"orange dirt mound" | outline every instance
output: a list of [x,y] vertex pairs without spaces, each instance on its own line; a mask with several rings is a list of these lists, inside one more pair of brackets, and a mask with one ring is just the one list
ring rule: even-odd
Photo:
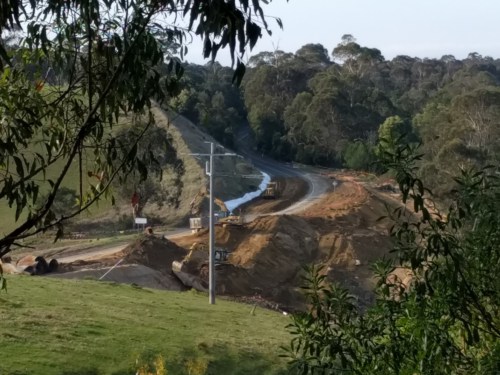
[[[228,261],[216,267],[217,293],[237,297],[262,298],[279,304],[282,308],[294,310],[303,308],[303,298],[298,288],[303,282],[301,278],[304,266],[310,264],[322,264],[330,280],[339,282],[360,298],[360,305],[367,305],[373,297],[372,291],[374,281],[370,266],[373,261],[388,253],[391,246],[387,231],[387,223],[378,221],[379,217],[386,214],[386,205],[390,203],[383,195],[370,191],[354,180],[344,179],[335,191],[329,193],[315,205],[300,215],[284,215],[259,217],[252,222],[241,226],[216,227],[216,246],[230,252]],[[208,236],[204,234],[182,239],[182,246],[189,247],[194,241],[202,243],[207,246]],[[189,271],[198,275],[204,282],[207,278],[206,261],[197,264]]]
[[317,232],[303,219],[296,216],[283,215],[281,216],[270,216],[258,218],[248,225],[246,238],[235,247],[231,255],[230,260],[232,264],[246,268],[258,265],[266,265],[270,266],[269,270],[271,275],[277,267],[282,271],[297,264],[305,261],[311,258],[317,245]]

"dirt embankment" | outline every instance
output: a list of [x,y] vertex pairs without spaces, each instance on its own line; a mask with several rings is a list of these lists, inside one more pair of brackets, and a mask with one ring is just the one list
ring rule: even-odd
[[[192,208],[190,203],[198,193],[207,190],[208,178],[205,172],[205,166],[208,156],[201,156],[192,154],[206,154],[210,152],[210,145],[206,142],[214,142],[217,154],[231,152],[224,148],[213,138],[205,133],[193,123],[186,118],[173,112],[164,111],[155,105],[152,109],[157,127],[164,129],[176,151],[178,159],[182,160],[184,171],[179,180],[171,170],[165,169],[160,184],[161,189],[167,192],[176,191],[181,186],[180,196],[178,197],[179,205],[175,207],[169,205],[167,201],[148,201],[141,212],[152,223],[186,226]],[[217,197],[224,201],[240,197],[248,192],[257,190],[262,179],[259,172],[248,162],[241,158],[233,156],[215,157],[214,166],[215,173],[214,187]],[[99,213],[95,213],[88,217],[80,217],[73,225],[74,231],[85,232],[114,232],[126,229],[132,219],[132,210],[129,197],[122,197],[117,200],[116,205],[107,209],[101,209]],[[208,198],[200,203],[204,211],[208,212]],[[125,119],[125,123],[131,120]],[[142,200],[149,197],[141,197]]]
[[185,290],[186,288],[172,272],[172,262],[182,260],[188,252],[167,239],[153,235],[143,235],[120,251],[99,259],[89,260],[80,260],[62,264],[58,273],[50,276],[66,278],[92,278],[121,283],[126,283],[146,287],[174,290]]
[[[370,303],[374,282],[370,268],[371,263],[387,253],[390,247],[390,240],[387,234],[387,224],[376,221],[386,213],[386,203],[390,203],[383,194],[369,191],[349,176],[338,176],[339,185],[314,205],[300,215],[267,216],[261,217],[246,225],[221,227],[216,227],[216,245],[230,252],[228,260],[217,267],[217,293],[230,296],[251,297],[259,298],[279,304],[284,309],[299,309],[303,307],[303,299],[299,289],[302,283],[303,267],[309,264],[322,264],[330,280],[340,282],[359,298],[361,306]],[[207,249],[208,235],[205,233],[177,239],[176,244],[187,248],[194,243],[201,244]],[[205,263],[197,261],[199,278],[206,280],[206,256]]]
[[[371,303],[374,280],[370,267],[371,263],[382,256],[388,254],[391,244],[388,235],[388,224],[377,220],[386,213],[386,205],[394,206],[395,202],[391,197],[374,189],[367,189],[350,174],[335,174],[338,185],[299,215],[278,215],[262,216],[247,224],[216,227],[216,249],[229,254],[226,260],[220,261],[216,267],[216,291],[218,295],[259,303],[266,306],[288,310],[303,309],[304,301],[300,291],[304,265],[321,264],[329,280],[339,282],[357,296],[361,306]],[[208,282],[208,232],[204,231],[170,241],[152,236],[144,236],[113,256],[102,260],[100,264],[108,266],[123,258],[123,264],[141,266],[141,276],[149,269],[157,287],[179,290],[182,286],[172,273],[172,262],[184,262],[183,270],[197,280],[198,285],[206,286]],[[274,200],[261,200],[247,209],[255,212],[280,209],[286,200],[292,201],[304,193],[304,185],[287,179],[281,198]],[[145,286],[154,285],[145,281]]]
[[[231,151],[224,148],[215,140],[186,118],[175,113],[164,111],[156,106],[153,111],[158,126],[164,128],[172,138],[177,153],[183,161],[185,172],[181,179],[182,187],[182,192],[179,198],[180,205],[176,209],[165,207],[159,210],[156,204],[148,205],[145,210],[155,216],[161,217],[164,222],[186,225],[192,208],[190,204],[199,192],[207,191],[208,183],[208,178],[205,173],[205,162],[208,161],[208,156],[196,156],[192,154],[206,154],[210,152],[210,145],[206,142],[213,142],[216,148],[215,153],[225,153]],[[246,161],[240,158],[232,156],[214,158],[214,168],[216,172],[214,178],[214,191],[217,197],[224,201],[240,197],[249,191],[257,190],[262,178],[246,178],[250,176],[257,176],[261,174]],[[178,182],[165,175],[162,183],[165,190],[173,189],[173,185]],[[203,214],[208,213],[208,204],[200,202]],[[208,202],[208,197],[204,200]]]

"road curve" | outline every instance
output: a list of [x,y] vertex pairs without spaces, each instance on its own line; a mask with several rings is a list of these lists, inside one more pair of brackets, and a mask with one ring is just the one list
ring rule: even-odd
[[[321,198],[328,192],[332,185],[331,180],[320,175],[310,172],[290,163],[284,163],[268,158],[262,154],[260,155],[251,149],[252,142],[250,130],[247,126],[240,131],[236,140],[236,144],[238,148],[237,152],[243,156],[249,161],[258,169],[268,174],[272,177],[299,177],[308,183],[309,188],[305,197],[291,206],[280,211],[272,213],[271,215],[292,214],[300,213]],[[252,215],[246,219],[250,221],[256,217],[265,215]]]
[[[260,216],[291,214],[296,214],[302,212],[321,198],[331,189],[332,184],[331,180],[318,174],[309,172],[306,168],[295,166],[290,163],[279,162],[255,152],[250,148],[251,142],[249,129],[244,129],[237,139],[236,144],[239,146],[237,152],[247,159],[259,170],[266,173],[272,177],[277,177],[286,178],[297,177],[302,179],[308,183],[309,188],[306,196],[299,201],[284,209],[270,214],[263,214],[249,215],[245,218],[247,222],[251,221]],[[57,259],[62,263],[67,263],[82,259],[89,260],[95,260],[105,256],[109,256],[124,249],[129,243],[123,243],[118,245],[89,249],[85,251],[69,252]],[[185,235],[191,232],[188,228],[180,228],[167,234],[165,238],[173,238]]]

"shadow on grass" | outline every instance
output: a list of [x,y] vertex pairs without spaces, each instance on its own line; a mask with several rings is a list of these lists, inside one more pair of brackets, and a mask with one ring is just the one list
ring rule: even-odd
[[273,353],[267,355],[251,350],[241,350],[237,351],[224,344],[209,344],[201,342],[195,349],[184,352],[168,364],[169,373],[176,374],[187,374],[210,375],[220,374],[243,375],[252,375],[256,374],[265,375],[281,375],[288,374],[285,363],[279,357],[279,348]]
[[86,367],[84,368],[72,370],[65,370],[59,375],[103,375],[103,372],[102,372],[98,369],[94,367]]
[[[140,356],[140,363],[148,363],[154,375],[154,361],[160,354],[165,360],[165,366],[169,375],[217,375],[221,374],[242,375],[283,375],[288,374],[285,364],[279,356],[279,348],[273,353],[267,355],[251,350],[236,350],[225,344],[210,344],[203,342],[189,350],[185,350],[174,357],[166,353],[162,353],[152,349],[146,349]],[[136,375],[136,358],[125,368],[105,372],[95,367],[85,367],[63,371],[57,375]]]

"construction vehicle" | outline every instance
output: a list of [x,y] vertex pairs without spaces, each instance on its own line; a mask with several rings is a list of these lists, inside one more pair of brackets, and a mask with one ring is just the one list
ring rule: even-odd
[[214,198],[214,203],[215,203],[220,207],[220,211],[216,214],[217,219],[216,221],[218,225],[233,224],[237,225],[241,225],[242,223],[242,219],[241,215],[236,215],[232,212],[230,212],[224,202],[217,198]]
[[[190,203],[191,215],[196,216],[200,216],[201,207],[203,199],[208,196],[208,192],[205,190],[200,190],[192,200]],[[220,198],[214,197],[214,202],[219,208],[219,212],[215,214],[220,217],[225,217],[228,215],[229,211],[224,202]]]
[[227,217],[219,219],[216,224],[217,226],[221,226],[226,227],[224,226],[230,225],[241,226],[243,223],[243,216],[230,214]]
[[274,199],[278,197],[279,195],[279,183],[276,181],[271,181],[263,192],[261,196],[266,199]]
[[[198,232],[206,226],[206,222],[202,219],[200,209],[202,201],[208,194],[206,190],[197,193],[197,194],[193,199],[190,204],[191,209],[191,213],[194,217],[190,218],[190,229],[194,232]],[[222,223],[241,224],[242,222],[241,217],[237,215],[233,215],[222,200],[216,197],[214,199],[214,203],[219,207],[219,211],[215,212],[214,215],[216,219],[216,223],[224,224]]]
[[225,218],[229,215],[229,211],[227,207],[224,202],[220,199],[215,197],[214,199],[214,203],[218,206],[219,206],[220,210],[216,215],[217,216],[220,218]]

